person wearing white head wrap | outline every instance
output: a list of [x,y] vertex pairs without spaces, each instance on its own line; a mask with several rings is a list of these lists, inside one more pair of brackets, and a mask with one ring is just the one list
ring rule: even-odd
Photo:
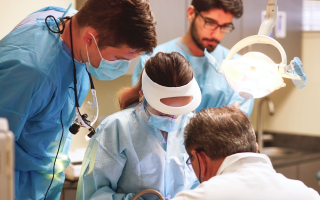
[[[188,190],[196,187],[199,183],[194,173],[187,167],[186,162],[188,156],[183,144],[184,140],[183,136],[184,128],[201,102],[201,94],[199,86],[193,76],[193,69],[183,56],[176,52],[171,54],[159,53],[147,61],[139,82],[136,86],[124,89],[119,92],[119,103],[122,110],[108,117],[100,124],[91,140],[85,155],[78,185],[77,199],[122,199],[129,200],[137,193],[145,189],[155,189],[168,199],[181,191]],[[144,195],[143,199],[158,199],[153,195]]]

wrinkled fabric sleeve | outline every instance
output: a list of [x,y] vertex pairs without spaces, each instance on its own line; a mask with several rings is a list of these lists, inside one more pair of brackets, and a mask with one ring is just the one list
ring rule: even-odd
[[[48,91],[43,91],[45,92],[41,97],[41,99],[37,99],[37,102],[32,101],[36,93],[38,93],[42,83],[41,77],[42,75],[37,71],[30,67],[25,65],[18,60],[18,58],[9,60],[5,58],[5,56],[0,59],[0,95],[1,93],[0,102],[0,117],[8,118],[9,126],[10,130],[14,133],[16,142],[19,138],[24,126],[28,118],[38,111],[42,107],[44,107],[47,101],[47,98],[51,98],[51,85]],[[11,53],[9,50],[7,53]],[[1,58],[2,53],[0,53]]]
[[94,194],[90,198],[90,200],[129,200],[135,195],[131,193],[128,194],[118,193],[114,192],[117,188],[117,183],[122,174],[123,169],[126,161],[126,157],[121,153],[117,155],[100,145],[99,146],[97,152],[94,169],[93,171],[94,183],[97,189]]
[[[81,173],[78,185],[77,200],[88,200],[86,199],[95,200],[130,200],[135,194],[131,193],[127,194],[115,192],[117,188],[117,184],[122,174],[124,166],[125,166],[127,159],[120,145],[118,133],[115,123],[111,123],[111,124],[100,127],[97,130],[97,134],[102,134],[92,138],[89,145],[84,159]],[[101,136],[103,134],[108,135],[107,137]]]

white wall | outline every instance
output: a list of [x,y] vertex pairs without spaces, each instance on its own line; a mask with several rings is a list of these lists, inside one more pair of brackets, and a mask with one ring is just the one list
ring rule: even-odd
[[0,3],[0,21],[1,19],[0,26],[1,26],[0,31],[0,39],[1,39],[6,35],[21,21],[27,16],[35,11],[47,6],[54,6],[67,7],[71,1],[72,2],[74,3],[72,7],[73,8],[75,8],[75,0],[1,0]]

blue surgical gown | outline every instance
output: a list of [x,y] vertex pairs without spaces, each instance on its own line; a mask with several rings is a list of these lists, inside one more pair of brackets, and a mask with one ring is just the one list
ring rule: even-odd
[[[72,122],[75,116],[75,104],[73,86],[73,68],[72,59],[62,46],[60,35],[50,32],[43,21],[39,21],[17,29],[11,32],[0,41],[0,117],[8,118],[10,130],[15,134],[15,199],[32,200],[43,199],[46,192],[51,181],[53,170],[53,163],[57,152],[60,139],[62,135],[63,130],[64,132],[59,153],[55,167],[55,176],[46,199],[59,199],[64,179],[64,170],[69,164],[68,152],[72,137],[68,129]],[[77,78],[78,82],[77,84],[79,103],[82,103],[89,89],[89,84],[88,75],[83,64],[76,62]],[[52,9],[61,11],[62,13],[67,9],[52,7],[41,9],[46,10]],[[62,118],[60,119],[60,113],[62,110]],[[61,119],[64,127],[62,131],[62,126]]]
[[[223,74],[218,73],[208,62],[208,59],[204,56],[198,57],[191,55],[181,48],[181,43],[185,46],[184,49],[188,47],[181,41],[177,41],[181,39],[177,38],[170,41],[160,45],[155,48],[153,52],[153,56],[159,52],[171,53],[172,52],[178,52],[184,56],[192,66],[194,72],[194,76],[198,83],[201,90],[202,96],[202,100],[200,106],[196,109],[196,113],[197,112],[205,108],[210,108],[219,107],[227,105],[232,105],[236,102],[240,103],[239,107],[249,118],[253,108],[254,103],[253,99],[249,100],[241,97],[229,86]],[[140,74],[145,64],[145,61],[151,57],[145,54],[141,55],[135,68],[132,78],[132,85],[135,85],[137,82]],[[211,53],[220,65],[225,58],[229,52],[229,50],[221,45],[218,45],[212,53]],[[239,57],[239,55],[235,55],[235,57]]]
[[[77,193],[77,200],[96,200],[100,199],[109,200],[130,200],[137,193],[145,189],[154,189],[158,191],[165,197],[169,195],[172,197],[180,191],[187,190],[196,187],[199,183],[193,171],[190,170],[186,164],[188,157],[184,145],[184,127],[174,132],[168,133],[167,144],[159,130],[149,123],[145,112],[139,112],[138,104],[134,104],[130,107],[108,117],[98,126],[96,135],[91,139],[84,158],[78,184]],[[143,199],[158,199],[153,195],[146,195]],[[186,120],[185,125],[189,120],[192,114],[188,114],[188,120]]]

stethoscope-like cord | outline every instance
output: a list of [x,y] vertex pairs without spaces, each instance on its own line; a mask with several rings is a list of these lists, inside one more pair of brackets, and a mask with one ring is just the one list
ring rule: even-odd
[[[75,106],[76,110],[77,109],[81,117],[81,114],[79,108],[79,104],[77,94],[77,89],[76,85],[77,85],[76,71],[74,57],[73,49],[72,34],[72,17],[67,17],[60,19],[61,22],[63,26],[62,30],[60,30],[60,28],[54,16],[50,15],[45,18],[45,22],[48,28],[51,32],[56,33],[62,34],[64,32],[65,26],[65,21],[64,23],[63,19],[69,19],[70,21],[70,31],[71,51],[73,64],[74,82]],[[44,200],[45,200],[52,184],[54,177],[55,166],[58,155],[60,148],[64,132],[64,128],[62,118],[62,113],[63,109],[62,109],[60,114],[60,118],[62,129],[62,133],[59,144],[56,156],[54,161],[53,170],[53,175],[49,186],[45,194]],[[55,31],[51,29],[47,22],[47,20],[49,17],[53,18],[57,26],[59,31]],[[88,73],[90,79],[91,87],[92,89],[92,86],[94,90],[93,82],[90,73]],[[93,129],[93,127],[92,126],[87,124],[89,126]]]

